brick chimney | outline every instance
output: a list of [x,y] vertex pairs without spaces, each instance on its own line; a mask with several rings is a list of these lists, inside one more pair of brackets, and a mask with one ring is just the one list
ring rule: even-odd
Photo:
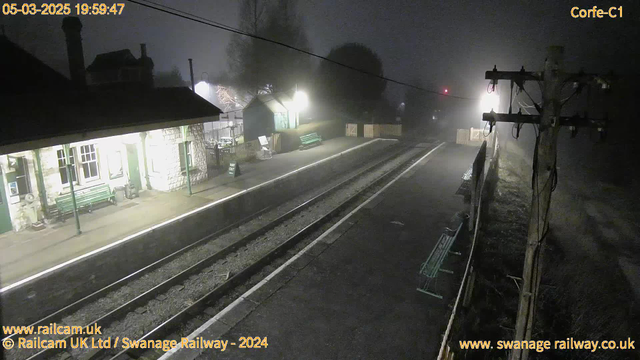
[[150,89],[154,87],[153,71],[154,65],[153,60],[147,56],[146,44],[140,44],[141,56],[140,60],[142,65],[142,82],[144,87]]
[[65,34],[70,74],[72,82],[76,88],[82,90],[86,89],[86,79],[84,59],[81,33],[82,25],[80,19],[77,17],[65,17],[62,24],[62,28]]

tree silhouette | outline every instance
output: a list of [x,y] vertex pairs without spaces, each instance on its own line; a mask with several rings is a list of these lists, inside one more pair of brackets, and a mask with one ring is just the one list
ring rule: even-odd
[[171,71],[167,72],[157,72],[154,76],[154,83],[156,87],[179,87],[186,86],[186,83],[182,77],[178,67],[174,65]]
[[[408,129],[428,126],[433,115],[434,105],[433,96],[415,88],[407,88],[405,93],[404,100],[405,107],[402,122],[403,126]],[[426,86],[419,80],[413,80],[412,85],[423,88]]]
[[[377,107],[377,102],[381,101],[386,84],[385,80],[344,67],[324,60],[320,65],[317,72],[316,84],[318,95],[326,105],[330,105],[343,118],[359,119],[366,113],[370,113]],[[383,66],[381,60],[375,52],[364,45],[356,43],[346,43],[331,50],[327,57],[331,60],[350,66],[374,75],[383,76]]]

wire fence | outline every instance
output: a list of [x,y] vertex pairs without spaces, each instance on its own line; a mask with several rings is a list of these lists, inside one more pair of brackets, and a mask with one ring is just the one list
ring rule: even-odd
[[[451,360],[455,357],[450,344],[453,325],[462,307],[468,305],[473,287],[473,265],[474,253],[478,239],[479,230],[482,225],[481,220],[485,214],[487,206],[487,201],[490,197],[488,180],[497,176],[499,160],[499,152],[498,135],[497,130],[483,142],[472,166],[473,170],[472,176],[469,227],[473,234],[471,248],[465,270],[447,326],[441,344],[438,356],[438,360]],[[485,172],[486,156],[488,151],[490,155],[490,163],[487,171]]]

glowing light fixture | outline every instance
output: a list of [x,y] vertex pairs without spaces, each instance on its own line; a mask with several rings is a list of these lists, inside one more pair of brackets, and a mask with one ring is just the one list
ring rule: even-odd
[[487,113],[491,112],[492,110],[494,111],[498,111],[499,102],[499,98],[497,94],[493,93],[484,93],[481,98],[480,105],[482,112]]
[[295,111],[302,111],[307,108],[309,102],[308,97],[306,93],[302,91],[296,91],[294,95],[293,102],[294,108],[295,106]]
[[205,81],[199,81],[195,86],[195,92],[200,96],[205,99],[209,100],[210,94],[210,84],[209,84]]

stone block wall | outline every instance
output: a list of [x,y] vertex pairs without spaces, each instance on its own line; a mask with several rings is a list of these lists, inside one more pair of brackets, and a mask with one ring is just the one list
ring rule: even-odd
[[[186,172],[182,171],[180,167],[180,146],[183,146],[183,142],[182,133],[179,127],[173,127],[148,132],[147,145],[147,152],[150,181],[152,188],[163,191],[171,191],[179,189],[187,185]],[[190,125],[187,135],[187,140],[191,142],[192,161],[190,175],[191,184],[195,184],[207,180],[207,151],[205,147],[204,136],[204,124]]]

